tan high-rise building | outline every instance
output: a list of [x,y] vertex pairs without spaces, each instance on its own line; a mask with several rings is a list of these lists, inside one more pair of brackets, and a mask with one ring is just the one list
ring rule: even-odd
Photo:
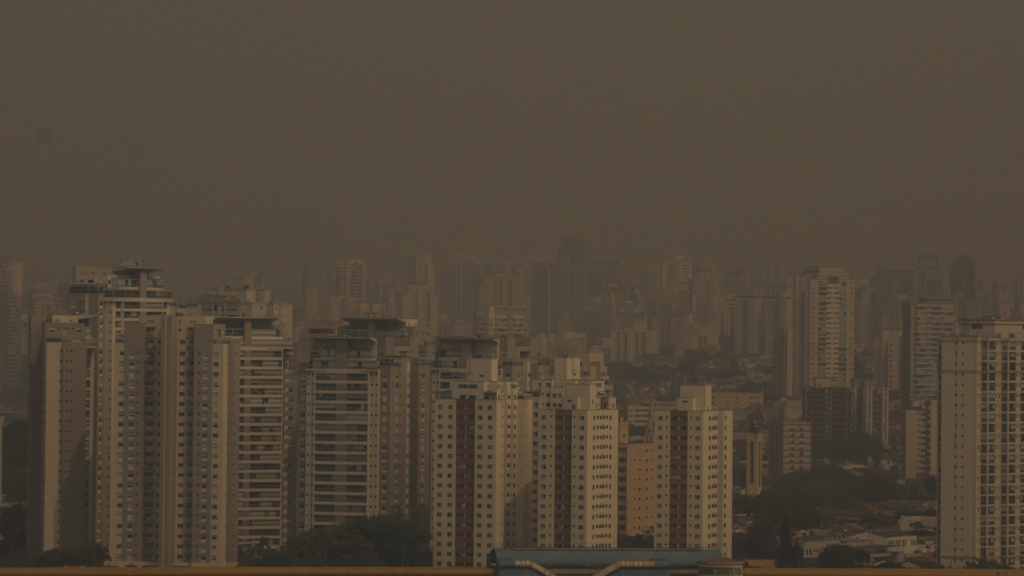
[[732,522],[732,411],[712,410],[711,386],[682,386],[676,408],[655,411],[652,416],[653,438],[656,448],[656,507],[654,537],[655,546],[661,548],[711,548],[719,550],[726,557],[731,556]]
[[956,300],[952,298],[919,298],[903,304],[902,355],[901,364],[904,406],[912,406],[915,401],[936,400],[939,396],[941,339],[957,334],[957,315]]
[[768,429],[768,445],[769,475],[774,478],[793,472],[811,470],[812,431],[811,422],[802,420],[803,406],[801,401],[789,398],[779,398],[767,407],[765,415]]
[[883,387],[895,391],[902,390],[901,380],[902,376],[901,359],[902,351],[902,330],[883,330],[881,336],[874,341],[873,357],[874,363],[873,370],[876,381]]
[[629,436],[629,422],[622,419],[619,423],[618,486],[618,536],[620,540],[624,537],[653,532],[655,516],[655,446],[653,442],[641,441],[631,442]]
[[534,504],[536,512],[536,546],[544,548],[557,547],[592,548],[615,547],[617,542],[618,418],[614,397],[603,379],[603,364],[595,369],[592,376],[588,376],[585,364],[581,358],[555,358],[553,379],[541,379],[533,384],[538,397],[535,405],[534,424],[537,444],[534,465],[536,493]]
[[797,279],[794,303],[794,394],[802,398],[804,389],[821,379],[838,381],[847,386],[851,384],[854,374],[854,302],[855,294],[854,283],[843,268],[808,267]]
[[52,317],[39,334],[33,412],[41,427],[30,437],[39,454],[30,465],[34,483],[30,531],[32,550],[100,544],[108,547],[113,565],[188,566],[222,566],[235,564],[239,544],[254,543],[265,537],[275,546],[287,536],[289,482],[286,468],[294,381],[290,374],[290,307],[269,303],[269,295],[219,291],[184,310],[178,309],[153,268],[128,261],[114,269],[76,267],[70,290],[70,308],[78,314]]
[[1024,566],[1024,545],[1020,541],[1020,528],[1024,523],[1021,496],[1024,492],[1024,439],[1019,428],[1024,420],[1024,400],[1021,396],[1024,376],[1024,325],[1021,321],[971,320],[960,323],[958,335],[942,339],[940,396],[939,501],[939,543],[938,560],[943,567],[962,568],[966,563],[980,558],[1005,564],[1013,568]]
[[883,446],[887,446],[889,442],[889,389],[881,385],[876,380],[854,380],[856,394],[857,432],[878,438]]
[[523,393],[518,382],[501,378],[498,358],[468,358],[459,356],[451,348],[439,352],[438,361],[451,363],[450,371],[436,373],[435,394],[432,404],[430,435],[432,439],[431,468],[431,509],[430,516],[434,566],[486,566],[488,554],[495,548],[532,546],[532,485],[533,398]]
[[762,492],[764,483],[764,459],[767,443],[767,433],[763,431],[750,431],[742,434],[746,447],[746,481],[744,493],[750,496],[757,496]]
[[341,522],[350,517],[383,514],[413,515],[426,511],[421,478],[427,467],[422,438],[425,431],[422,421],[427,403],[421,392],[430,373],[417,361],[423,354],[422,343],[414,327],[407,327],[402,320],[391,318],[349,318],[343,323],[309,328],[310,359],[304,368],[303,391],[305,405],[301,420],[304,436],[298,459],[304,478],[299,497],[302,529],[308,530]]
[[932,401],[921,401],[922,406],[908,408],[904,413],[904,476],[908,479],[916,479],[922,476],[937,476],[939,463],[938,452],[938,439],[932,436],[938,428],[938,420],[939,412],[937,407],[931,405]]

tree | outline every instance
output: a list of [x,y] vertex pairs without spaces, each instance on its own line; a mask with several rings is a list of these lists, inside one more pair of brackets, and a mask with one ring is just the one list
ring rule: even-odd
[[868,434],[858,433],[847,437],[823,439],[816,442],[813,451],[816,457],[831,462],[838,462],[849,461],[866,465],[877,464],[881,462],[885,451],[885,447],[879,438]]
[[27,538],[27,520],[25,504],[18,502],[10,505],[0,511],[0,549],[6,555],[21,555],[25,553]]
[[654,548],[653,528],[647,528],[644,532],[628,536],[624,535],[619,535],[619,548]]
[[789,524],[785,519],[780,523],[779,534],[779,548],[776,562],[776,566],[780,568],[798,568],[802,567],[802,562],[803,552],[801,546],[792,544],[792,535]]
[[239,550],[239,556],[245,564],[255,566],[428,566],[431,562],[429,546],[430,534],[427,528],[410,519],[395,515],[389,516],[383,515],[370,517],[354,517],[342,524],[317,528],[298,534],[287,541],[277,550],[272,549],[264,542]]
[[734,556],[741,559],[754,558],[779,558],[779,543],[777,535],[771,527],[755,520],[745,533],[739,533],[734,536]]
[[823,568],[853,568],[868,563],[871,559],[869,554],[865,550],[844,545],[838,544],[834,544],[823,549],[819,556],[819,565]]
[[36,561],[35,565],[42,567],[59,567],[68,566],[101,567],[110,559],[107,547],[96,544],[92,548],[82,549],[53,549],[43,552]]
[[2,486],[5,502],[25,502],[27,498],[27,443],[28,428],[26,420],[19,420],[10,423],[3,427],[3,441]]
[[970,569],[1009,569],[1009,566],[988,558],[980,558],[966,563],[965,568]]

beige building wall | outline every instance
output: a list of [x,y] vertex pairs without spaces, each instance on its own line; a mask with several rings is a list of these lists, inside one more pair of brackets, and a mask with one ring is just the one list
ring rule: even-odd
[[918,406],[905,410],[904,429],[905,438],[904,463],[905,479],[916,479],[922,476],[933,476],[938,475],[939,458],[938,425],[939,409],[930,401],[918,402]]
[[753,393],[724,391],[716,391],[712,393],[712,408],[718,410],[746,410],[764,404],[764,393],[760,392]]
[[941,349],[940,421],[939,510],[939,562],[943,567],[962,568],[967,562],[980,558],[991,560],[1016,568],[1024,565],[1024,546],[1020,541],[1020,494],[1024,493],[1024,469],[1024,445],[1020,436],[1024,413],[1020,387],[1024,384],[1024,325],[1019,321],[971,320],[960,323],[958,335],[943,339]]
[[621,541],[622,537],[646,533],[649,529],[653,534],[655,495],[655,444],[648,442],[630,443],[628,435],[629,421],[619,421],[618,488],[618,535]]
[[[509,381],[477,380],[458,383],[455,390],[437,394],[434,400],[431,417],[432,453],[431,527],[433,534],[432,546],[435,566],[485,566],[491,549],[514,546],[528,546],[529,542],[515,542],[523,533],[521,527],[530,525],[529,518],[522,518],[531,508],[532,455],[527,445],[531,436],[533,399],[520,393],[518,383]],[[497,359],[488,359],[492,374],[497,371]],[[484,365],[473,368],[488,371]]]
[[540,381],[534,422],[538,440],[536,466],[537,547],[608,548],[615,547],[617,542],[618,420],[615,400],[603,381],[579,379],[581,360],[575,358],[554,360],[558,376],[573,374],[576,379]]
[[682,386],[676,409],[654,411],[653,415],[656,479],[656,506],[654,540],[656,547],[717,549],[726,557],[731,556],[732,522],[732,412],[711,409],[711,387]]

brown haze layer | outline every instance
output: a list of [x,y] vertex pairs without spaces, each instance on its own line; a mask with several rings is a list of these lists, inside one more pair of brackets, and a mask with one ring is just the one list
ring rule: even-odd
[[642,262],[676,253],[731,264],[821,262],[867,270],[880,262],[903,262],[917,252],[968,253],[1017,269],[1024,236],[1024,2],[493,3],[475,2],[313,3],[3,2],[0,7],[0,253],[25,260],[31,276],[66,279],[71,262],[108,264],[118,257],[140,257],[165,267],[172,285],[195,290],[247,269],[265,270],[272,281],[296,283],[302,262],[360,256],[387,273],[409,254],[467,252],[496,257],[551,252],[560,236],[582,237],[591,256]]

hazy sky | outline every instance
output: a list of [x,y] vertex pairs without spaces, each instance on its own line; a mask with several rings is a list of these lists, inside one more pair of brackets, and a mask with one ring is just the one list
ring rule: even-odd
[[108,264],[124,256],[164,266],[173,284],[193,290],[249,269],[263,270],[274,283],[296,283],[302,262],[362,256],[377,270],[419,253],[475,252],[488,257],[551,252],[562,235],[584,238],[591,256],[650,261],[676,253],[732,263],[836,264],[867,272],[878,262],[900,264],[919,252],[975,254],[990,267],[1001,258],[1018,271],[1024,239],[1024,3],[1020,2],[783,2],[277,2],[0,2],[0,253],[25,260],[30,276],[67,279],[72,262]]

